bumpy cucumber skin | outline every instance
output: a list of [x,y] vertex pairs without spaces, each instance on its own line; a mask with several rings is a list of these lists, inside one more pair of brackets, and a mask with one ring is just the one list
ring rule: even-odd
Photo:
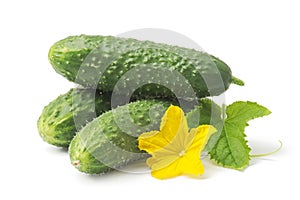
[[[44,107],[41,115],[38,120],[38,131],[43,140],[48,143],[60,147],[68,147],[70,142],[78,131],[78,129],[104,112],[111,109],[110,101],[111,93],[102,93],[94,90],[88,89],[81,89],[78,88],[69,90],[66,94],[61,95]],[[74,119],[76,119],[76,123],[75,125]]]
[[98,45],[103,41],[104,37],[100,36],[90,36],[87,38],[78,37],[74,37],[70,36],[54,44],[50,49],[48,56],[49,60],[56,72],[65,76],[68,80],[75,81],[80,65],[85,59],[92,50],[93,49],[97,48]]
[[[72,164],[80,171],[91,174],[101,174],[124,165],[134,160],[140,159],[146,155],[141,153],[137,146],[137,142],[136,137],[129,134],[140,134],[142,130],[134,130],[126,133],[121,130],[115,120],[117,118],[124,120],[122,116],[126,111],[127,106],[128,106],[131,117],[130,121],[141,127],[150,124],[152,121],[148,131],[157,129],[159,126],[160,118],[167,107],[170,103],[154,100],[143,100],[127,104],[127,105],[118,107],[116,109],[103,114],[88,124],[76,134],[69,147],[69,152]],[[156,110],[151,114],[152,118],[150,118],[149,113],[151,107],[158,104],[164,107],[162,109]],[[137,154],[129,154],[117,152],[117,147]],[[100,162],[105,158],[106,163]],[[114,145],[109,148],[110,144]]]
[[[103,113],[118,105],[123,105],[129,102],[141,99],[162,99],[162,97],[156,96],[150,96],[146,94],[138,95],[134,94],[129,98],[122,96],[117,96],[112,99],[112,93],[110,92],[100,92],[102,91],[86,88],[75,88],[70,90],[66,93],[58,97],[45,106],[38,120],[38,131],[43,140],[50,144],[60,147],[68,147],[72,139],[79,130],[89,122]],[[175,96],[171,96],[168,98],[164,98],[164,101],[168,101],[176,103]],[[112,100],[115,103],[111,104]]]
[[[166,81],[171,81],[174,89],[177,89],[181,97],[187,97],[186,90],[188,88],[182,86],[182,80],[170,79],[169,74],[175,70],[185,77],[186,83],[190,84],[198,97],[215,96],[220,94],[227,90],[232,80],[232,74],[230,68],[221,60],[204,52],[200,52],[196,50],[156,43],[148,41],[140,41],[133,39],[113,37],[111,36],[95,36],[82,35],[78,36],[71,36],[56,43],[50,48],[49,55],[50,62],[56,71],[71,81],[90,87],[97,87],[101,90],[108,91],[115,89],[120,93],[123,88],[114,88],[118,80],[128,71],[136,67],[141,67],[141,70],[136,71],[134,76],[123,80],[122,87],[127,87],[132,84],[137,85],[143,80],[152,80],[153,76],[158,81],[157,84],[166,83]],[[136,93],[147,91],[148,94],[159,94],[162,96],[168,96],[171,92],[164,87],[151,84],[140,88]],[[149,65],[154,66],[146,72],[142,68]]]
[[[158,130],[161,119],[166,109],[172,103],[156,100],[141,100],[117,108],[117,111],[110,111],[103,114],[85,126],[73,139],[69,147],[69,153],[71,162],[79,171],[90,174],[102,174],[115,169],[118,169],[136,160],[146,158],[148,155],[138,149],[137,140],[138,135],[145,131]],[[199,101],[197,108],[201,111],[196,113],[194,109],[187,116],[189,124],[195,128],[195,124],[212,124],[211,115],[214,114],[216,118],[212,121],[220,122],[221,118],[219,107],[207,99]],[[119,127],[115,121],[115,118],[122,119],[125,111],[126,113],[126,106],[129,106],[129,111],[131,114],[132,121],[139,126],[145,126],[151,122],[151,125],[145,130],[137,129],[124,133]],[[151,110],[151,120],[149,114],[150,108],[158,104],[163,107],[160,109]],[[133,152],[132,154],[124,153],[119,151],[114,147],[118,147],[128,152]],[[195,114],[200,114],[200,121],[195,121]],[[211,106],[215,106],[213,110]]]

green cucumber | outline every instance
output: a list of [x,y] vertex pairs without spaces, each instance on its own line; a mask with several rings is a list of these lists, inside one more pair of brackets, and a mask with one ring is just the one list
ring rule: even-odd
[[142,41],[126,38],[121,38],[110,36],[96,36],[80,35],[78,36],[71,36],[57,42],[50,48],[49,55],[49,60],[56,72],[64,76],[69,80],[88,87],[98,88],[103,91],[114,91],[117,93],[128,95],[134,92],[137,94],[146,92],[150,95],[153,94],[161,96],[168,96],[172,93],[176,93],[176,97],[190,97],[194,95],[199,98],[207,96],[216,96],[226,91],[231,83],[243,85],[242,81],[233,77],[230,68],[221,60],[209,54],[191,49],[146,41]]
[[[148,156],[146,153],[139,150],[137,144],[137,137],[144,132],[154,130],[158,130],[161,119],[165,111],[171,103],[166,101],[154,100],[141,100],[122,106],[116,108],[103,114],[89,123],[79,131],[72,141],[69,147],[69,151],[71,162],[79,171],[91,174],[102,174],[115,169],[119,169],[136,160],[142,159]],[[221,111],[218,106],[207,99],[199,100],[198,111],[192,110],[187,116],[190,127],[195,127],[201,124],[217,124],[221,121]],[[158,105],[161,107],[152,107]]]
[[[112,92],[102,92],[97,90],[85,88],[76,88],[70,90],[66,93],[58,97],[45,106],[38,120],[38,131],[43,140],[50,144],[60,147],[68,147],[72,139],[79,130],[89,122],[103,113],[118,105],[123,105],[131,101],[134,101],[140,99],[145,99],[162,98],[158,96],[150,96],[146,94],[140,95],[133,94],[129,99],[123,96],[112,96]],[[177,98],[173,97],[171,98],[164,98],[166,102]]]
[[79,129],[92,120],[101,114],[111,109],[110,98],[111,100],[111,93],[103,93],[90,89],[81,89],[77,88],[69,90],[66,94],[61,95],[54,100],[49,103],[43,110],[41,115],[38,120],[38,129],[39,133],[43,140],[50,144],[60,147],[68,147],[71,141],[75,135],[78,129]]

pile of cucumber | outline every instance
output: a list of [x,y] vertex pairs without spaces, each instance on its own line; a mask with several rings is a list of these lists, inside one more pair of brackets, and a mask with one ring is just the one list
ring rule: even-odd
[[80,171],[91,174],[101,174],[115,169],[119,169],[136,160],[143,159],[148,156],[145,152],[141,152],[137,146],[137,137],[145,131],[158,130],[162,115],[171,104],[180,105],[187,114],[188,122],[198,124],[210,124],[217,126],[222,121],[220,108],[210,100],[204,97],[219,95],[226,91],[231,83],[243,85],[242,81],[232,76],[231,70],[223,61],[209,54],[191,49],[146,41],[108,36],[96,36],[80,35],[78,36],[71,36],[57,42],[49,50],[49,60],[55,71],[69,80],[78,84],[78,88],[73,88],[65,94],[61,95],[47,105],[38,120],[38,131],[43,140],[50,144],[60,147],[68,148],[72,164]]

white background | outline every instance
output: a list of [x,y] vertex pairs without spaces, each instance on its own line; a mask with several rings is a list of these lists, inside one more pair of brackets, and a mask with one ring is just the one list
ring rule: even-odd
[[[173,197],[203,199],[299,199],[299,138],[299,97],[296,96],[299,90],[299,65],[300,29],[300,7],[297,2],[288,0],[280,1],[188,1],[155,1],[122,1],[55,1],[12,0],[0,2],[0,21],[1,97],[0,111],[1,115],[0,174],[0,199],[98,199],[118,198],[139,199],[169,199]],[[102,176],[90,176],[80,173],[70,164],[67,152],[43,142],[37,133],[36,122],[44,106],[58,95],[65,92],[74,85],[55,73],[48,62],[47,55],[50,46],[58,40],[70,35],[89,34],[116,35],[123,32],[140,28],[163,28],[181,33],[195,41],[208,52],[219,57],[229,64],[235,76],[242,78],[246,83],[245,87],[232,86],[226,93],[226,101],[230,103],[237,100],[247,100],[256,101],[273,111],[272,115],[252,121],[246,131],[253,153],[262,153],[278,148],[278,139],[283,142],[283,149],[278,153],[268,157],[252,160],[251,165],[245,171],[237,171],[218,167],[205,160],[206,173],[199,179],[180,177],[164,181],[156,180],[148,174],[129,174],[116,172]]]

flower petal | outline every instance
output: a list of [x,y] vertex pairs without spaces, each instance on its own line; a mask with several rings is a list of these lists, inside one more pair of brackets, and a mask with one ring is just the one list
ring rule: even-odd
[[180,161],[180,165],[178,166],[182,172],[182,174],[191,175],[202,175],[204,172],[204,167],[200,159],[200,155],[198,154],[191,154],[187,153],[185,156],[184,155]]
[[184,113],[180,107],[171,105],[167,110],[165,114],[162,119],[162,121],[160,127],[160,132],[164,138],[169,141],[169,143],[173,140],[176,135],[181,131],[188,131],[188,128],[187,123],[185,118]]
[[188,155],[190,156],[184,156],[177,159],[169,165],[163,168],[157,169],[156,170],[152,168],[151,169],[151,175],[156,178],[160,179],[164,179],[171,178],[181,175],[200,175],[204,173],[204,167],[198,156],[194,156]]
[[186,150],[189,151],[194,151],[198,152],[199,155],[202,150],[203,150],[209,139],[212,134],[216,132],[216,130],[213,126],[209,125],[202,125],[196,128],[192,128],[190,131],[189,136],[191,138],[190,140],[192,141],[191,144],[187,144],[188,149]]
[[178,170],[177,166],[179,162],[178,159],[177,159],[166,167],[158,169],[159,170],[155,170],[151,169],[151,175],[156,178],[161,179],[165,179],[174,177],[178,176],[182,174],[181,171]]
[[[171,105],[167,110],[162,119],[161,126],[161,130],[159,131],[153,131],[144,133],[140,135],[138,139],[139,143],[139,148],[146,151],[151,154],[152,153],[161,149],[167,146],[168,144],[171,148],[174,144],[178,148],[183,147],[183,143],[184,139],[183,137],[188,134],[188,128],[186,119],[183,112],[180,107]],[[176,141],[172,142],[175,137]],[[184,134],[181,133],[184,132]]]
[[138,138],[138,146],[140,150],[144,150],[149,153],[153,153],[153,152],[165,147],[167,144],[168,146],[168,141],[161,137],[159,137],[159,131],[150,131],[152,132],[148,132],[141,134]]
[[162,168],[164,168],[171,164],[179,158],[178,153],[173,149],[167,148],[171,145],[167,145],[169,146],[152,153],[152,157],[150,158],[148,158],[146,162],[148,166],[150,166],[152,170],[158,170]]

